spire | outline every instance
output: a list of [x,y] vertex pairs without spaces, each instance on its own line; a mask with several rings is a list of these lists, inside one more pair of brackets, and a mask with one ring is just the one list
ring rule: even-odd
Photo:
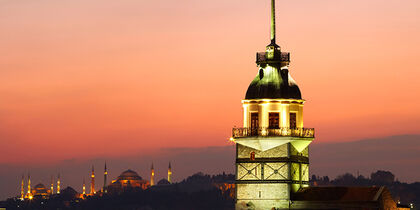
[[151,178],[150,185],[153,186],[154,184],[154,167],[152,162],[151,169]]
[[83,182],[82,191],[83,189],[82,194],[85,195],[86,193],[86,189],[85,182],[85,178],[83,178]]
[[171,177],[172,173],[171,166],[171,162],[169,162],[168,173],[168,182],[172,184]]
[[90,194],[93,195],[96,193],[95,190],[95,179],[94,170],[94,166],[92,165],[91,181]]
[[275,14],[275,0],[271,0],[271,44],[274,45],[276,44],[276,31]]
[[54,182],[53,175],[51,175],[51,180],[50,193],[53,194],[54,194]]
[[280,49],[280,48],[276,43],[276,30],[275,5],[275,0],[271,0],[271,21],[270,26],[271,24],[271,31],[270,29],[271,34],[271,38],[270,36],[271,41],[266,50],[267,50],[268,54],[267,57],[270,58],[274,58],[274,51],[279,51]]
[[105,161],[104,172],[104,179],[103,192],[107,193],[107,188],[106,190],[107,182],[107,176],[108,172],[107,171],[107,166]]
[[[280,64],[280,68],[283,67],[287,66],[290,62],[290,54],[287,52],[281,52],[281,50],[280,46],[276,44],[276,17],[275,12],[276,14],[275,5],[275,0],[271,0],[271,24],[270,22],[271,27],[270,32],[271,33],[270,40],[271,38],[270,44],[266,46],[266,52],[259,52],[257,53],[256,62],[258,66],[263,67],[267,65],[265,64]],[[263,77],[262,75],[260,81]]]
[[31,192],[31,186],[30,175],[28,172],[28,192],[26,193],[30,194]]
[[60,194],[60,183],[61,185],[60,178],[60,173],[58,173],[57,184],[57,194]]
[[26,197],[27,198],[30,200],[34,199],[33,198],[33,196],[31,190],[31,186],[30,175],[28,172],[28,189]]
[[19,199],[24,200],[25,195],[24,188],[24,174],[22,174],[21,189],[21,198]]

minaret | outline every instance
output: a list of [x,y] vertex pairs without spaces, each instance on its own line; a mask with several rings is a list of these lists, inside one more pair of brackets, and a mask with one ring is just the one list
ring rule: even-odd
[[171,162],[169,162],[168,173],[168,182],[172,184],[171,177],[172,173],[171,166]]
[[60,183],[61,185],[60,177],[60,173],[58,173],[57,184],[57,194],[60,194]]
[[28,172],[28,187],[27,196],[25,196],[29,199],[32,199],[33,198],[31,188],[31,184],[30,175]]
[[30,194],[31,192],[31,184],[30,175],[28,172],[28,192],[26,193]]
[[94,170],[94,166],[92,165],[91,181],[90,194],[93,195],[96,193],[95,190],[95,179]]
[[23,200],[24,200],[25,195],[24,188],[24,175],[22,175],[21,188],[21,195],[20,199]]
[[51,187],[50,185],[51,196],[54,192],[54,182],[53,175],[51,175]]
[[281,47],[276,44],[275,1],[271,0],[271,41],[264,52],[258,52],[256,61],[258,68],[258,73],[249,86],[242,104],[243,108],[243,128],[233,128],[232,139],[236,144],[236,209],[245,209],[250,205],[257,209],[289,209],[293,194],[300,189],[309,185],[309,145],[314,139],[314,128],[303,128],[303,108],[305,100],[302,99],[300,89],[289,73],[290,53],[281,51]]
[[107,193],[107,188],[106,190],[107,184],[107,173],[108,175],[106,163],[105,161],[104,174],[104,179],[103,192]]
[[85,184],[85,180],[83,177],[83,181],[82,194],[85,195],[86,193],[86,188]]
[[150,182],[150,186],[154,186],[154,175],[155,175],[153,163],[152,162],[151,169],[151,175]]

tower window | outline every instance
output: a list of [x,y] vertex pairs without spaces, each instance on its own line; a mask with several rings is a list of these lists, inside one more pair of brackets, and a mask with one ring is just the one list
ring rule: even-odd
[[264,72],[262,68],[261,70],[260,68],[259,75],[260,80],[262,80],[264,76]]
[[279,113],[277,112],[275,113],[269,113],[269,128],[272,129],[278,129],[279,127]]
[[253,136],[258,135],[258,130],[259,124],[258,113],[251,113],[251,133]]
[[289,124],[290,128],[296,128],[297,123],[296,122],[296,113],[290,113]]
[[250,155],[250,160],[255,160],[255,152],[251,152]]

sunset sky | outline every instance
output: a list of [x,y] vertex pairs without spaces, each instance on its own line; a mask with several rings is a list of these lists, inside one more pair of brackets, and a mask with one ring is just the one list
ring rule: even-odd
[[[46,164],[73,158],[117,157],[154,152],[162,148],[227,146],[232,127],[242,125],[242,100],[249,84],[256,74],[255,53],[264,50],[269,41],[269,0],[178,0],[174,1],[118,0],[69,0],[65,1],[45,0],[0,0],[0,164]],[[290,1],[278,0],[277,20],[278,43],[283,50],[291,52],[290,72],[300,87],[305,100],[304,115],[305,127],[315,127],[317,143],[353,141],[360,139],[420,133],[420,0],[346,0],[310,0]]]

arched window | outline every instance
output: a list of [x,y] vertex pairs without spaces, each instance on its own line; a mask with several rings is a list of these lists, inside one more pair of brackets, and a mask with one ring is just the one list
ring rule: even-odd
[[255,160],[255,152],[251,152],[250,155],[250,160]]

